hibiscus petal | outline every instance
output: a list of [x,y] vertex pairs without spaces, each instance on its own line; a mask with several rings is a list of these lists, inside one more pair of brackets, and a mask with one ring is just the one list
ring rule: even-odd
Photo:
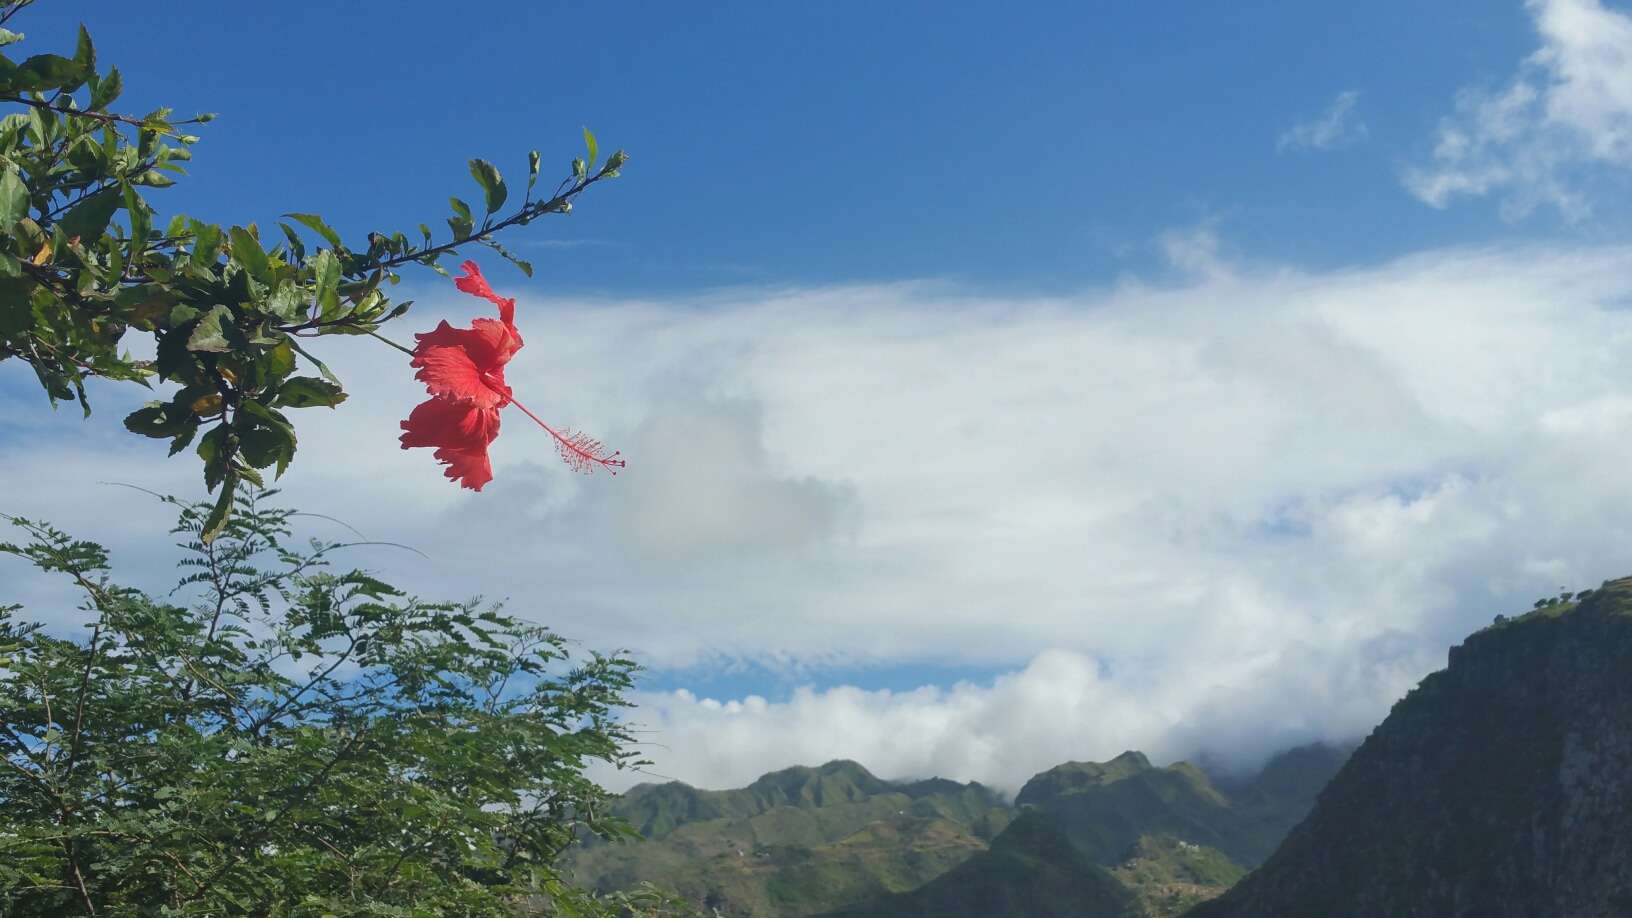
[[447,465],[444,475],[468,488],[478,490],[493,477],[486,450],[499,433],[499,411],[495,408],[484,409],[439,398],[432,398],[418,405],[400,425],[404,432],[400,437],[402,448],[435,447],[434,459]]
[[485,450],[456,450],[448,448],[436,449],[433,455],[436,460],[446,465],[444,475],[449,479],[457,482],[463,487],[479,492],[493,477],[489,456]]
[[424,382],[431,395],[464,403],[480,408],[497,408],[507,400],[507,391],[504,387],[502,369],[496,368],[486,373],[474,362],[466,349],[457,347],[427,347],[421,342],[410,365],[419,369],[414,378]]
[[450,326],[445,320],[429,333],[417,333],[415,352],[430,347],[455,347],[465,349],[480,370],[492,370],[508,362],[522,346],[520,336],[512,329],[495,320],[480,318],[474,320],[470,329]]
[[462,291],[488,300],[498,307],[502,324],[513,327],[515,299],[499,297],[492,289],[474,261],[468,260],[459,266],[467,274],[455,280],[456,287]]

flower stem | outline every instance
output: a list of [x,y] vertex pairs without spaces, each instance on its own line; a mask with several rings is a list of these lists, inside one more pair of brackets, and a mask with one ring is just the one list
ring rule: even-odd
[[414,356],[414,351],[388,339],[374,332],[370,331],[368,335],[410,356]]

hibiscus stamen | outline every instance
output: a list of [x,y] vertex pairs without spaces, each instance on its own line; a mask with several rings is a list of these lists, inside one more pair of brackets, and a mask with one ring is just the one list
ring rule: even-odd
[[580,432],[567,431],[563,432],[557,430],[542,420],[518,401],[511,397],[508,402],[519,409],[554,438],[561,456],[574,471],[591,474],[596,466],[606,468],[610,474],[616,475],[618,469],[626,468],[626,461],[620,458],[621,452],[615,450],[608,454],[604,445],[600,441]]

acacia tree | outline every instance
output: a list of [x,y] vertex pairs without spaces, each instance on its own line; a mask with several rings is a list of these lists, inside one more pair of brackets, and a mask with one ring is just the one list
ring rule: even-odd
[[[416,233],[374,232],[350,245],[317,213],[290,213],[269,233],[252,222],[224,227],[177,214],[163,219],[147,197],[183,175],[197,136],[186,132],[214,118],[209,113],[178,120],[167,107],[139,115],[117,110],[124,80],[116,66],[101,71],[89,33],[81,26],[74,55],[36,54],[17,62],[0,51],[0,106],[14,109],[0,120],[0,362],[14,357],[30,364],[51,402],[76,401],[90,414],[84,383],[90,377],[176,387],[124,419],[137,434],[168,440],[171,456],[191,447],[202,462],[207,489],[219,491],[202,534],[207,543],[227,521],[239,482],[262,485],[265,470],[281,476],[296,454],[297,438],[288,410],[340,404],[346,397],[339,378],[302,343],[325,335],[373,336],[408,310],[412,302],[393,302],[386,292],[406,266],[419,265],[447,274],[439,260],[471,245],[487,246],[531,276],[532,266],[503,247],[494,235],[548,215],[571,213],[573,200],[592,185],[618,175],[627,158],[620,149],[601,161],[594,134],[584,131],[587,151],[548,194],[538,191],[542,156],[528,153],[525,186],[514,195],[496,166],[478,158],[468,164],[481,196],[476,206],[453,196],[444,234],[421,223]],[[10,51],[24,36],[4,27],[34,0],[0,1],[0,44]],[[133,359],[122,345],[129,334],[152,337],[155,359]]]
[[663,898],[649,893],[600,899],[565,884],[550,865],[579,833],[630,834],[606,813],[607,794],[582,774],[589,761],[630,764],[629,737],[615,717],[635,666],[621,656],[570,657],[564,640],[545,629],[480,603],[420,602],[364,571],[329,567],[341,544],[293,544],[290,511],[267,507],[264,492],[248,488],[217,540],[201,539],[210,506],[164,498],[178,509],[185,605],[152,597],[111,580],[105,550],[43,524],[8,517],[27,537],[0,550],[69,580],[83,597],[85,639],[68,639],[16,619],[17,606],[0,608],[0,913],[11,915],[102,914],[181,915],[512,915],[530,902],[557,915],[614,915],[665,908]]

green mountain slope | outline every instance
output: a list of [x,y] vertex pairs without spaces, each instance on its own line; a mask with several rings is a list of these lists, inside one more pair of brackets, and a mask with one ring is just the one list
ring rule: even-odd
[[[944,918],[983,918],[1006,915],[1071,915],[1080,918],[1157,918],[1175,915],[1222,892],[1262,859],[1311,806],[1319,787],[1341,766],[1347,751],[1316,745],[1278,755],[1257,775],[1227,783],[1229,794],[1193,764],[1181,763],[1158,769],[1141,753],[1127,752],[1106,763],[1069,762],[1033,777],[1016,798],[1023,812],[985,851],[912,893],[885,896],[838,914],[843,916],[934,915]],[[1108,882],[1122,894],[1105,894]]]
[[804,915],[825,911],[886,893],[912,889],[948,871],[979,851],[1008,824],[1012,813],[996,793],[982,786],[936,779],[900,784],[879,780],[856,763],[840,761],[814,768],[792,768],[766,775],[744,789],[705,792],[679,783],[632,788],[614,810],[648,836],[642,843],[591,846],[572,854],[565,863],[575,881],[607,892],[649,882],[673,890],[698,905],[729,915]]
[[1016,799],[1018,805],[1035,807],[1054,816],[1073,843],[1096,862],[1109,865],[1119,862],[1144,836],[1166,837],[1218,850],[1236,864],[1249,867],[1262,862],[1296,822],[1306,814],[1320,786],[1336,772],[1346,753],[1327,746],[1310,746],[1284,753],[1272,759],[1260,774],[1246,781],[1220,786],[1196,766],[1183,762],[1157,769],[1140,753],[1130,751],[1105,764],[1069,763],[1038,775],[1025,785]]
[[970,859],[920,889],[877,899],[864,905],[833,913],[829,918],[914,918],[918,916],[978,916],[990,918],[1118,918],[1137,914],[1133,896],[1107,869],[1084,856],[1046,815],[1038,812],[1023,813],[994,841],[989,851]]
[[1262,916],[1568,916],[1586,918],[1632,915],[1632,577],[1607,583],[1582,601],[1558,603],[1484,629],[1451,651],[1448,668],[1432,675],[1398,704],[1321,794],[1317,805],[1263,866],[1222,897],[1191,912],[1197,918],[1258,918]]

